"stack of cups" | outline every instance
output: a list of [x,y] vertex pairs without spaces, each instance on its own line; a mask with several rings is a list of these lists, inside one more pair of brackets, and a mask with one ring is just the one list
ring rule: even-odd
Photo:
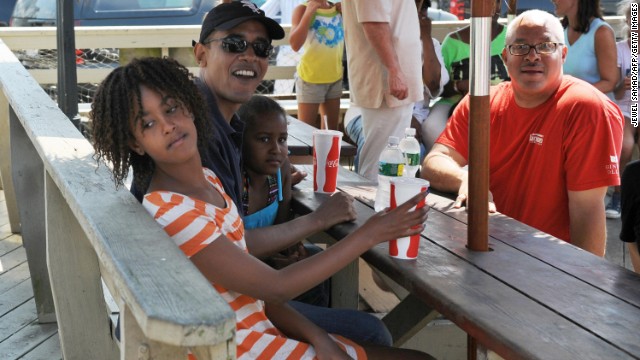
[[331,130],[313,130],[313,161],[314,183],[314,191],[321,193],[332,193],[336,191],[338,171],[340,155],[340,148],[343,132]]
[[[390,179],[390,209],[394,209],[407,201],[420,192],[428,191],[430,183],[426,180],[419,178],[396,177]],[[389,256],[400,259],[417,259],[420,241],[420,233],[409,237],[404,237],[389,241]],[[422,199],[411,211],[421,208],[425,206],[425,199]]]

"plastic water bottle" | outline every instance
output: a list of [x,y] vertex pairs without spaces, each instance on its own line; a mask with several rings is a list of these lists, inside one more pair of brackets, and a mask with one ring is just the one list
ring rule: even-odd
[[405,128],[405,137],[400,142],[399,147],[403,153],[404,157],[404,170],[403,177],[415,177],[416,173],[419,168],[420,164],[420,145],[416,138],[415,139],[416,129],[414,128]]
[[378,172],[378,187],[374,207],[377,212],[389,206],[390,188],[390,178],[402,176],[404,165],[404,157],[402,152],[398,146],[399,141],[398,137],[390,136],[388,139],[388,144],[381,154],[379,161]]

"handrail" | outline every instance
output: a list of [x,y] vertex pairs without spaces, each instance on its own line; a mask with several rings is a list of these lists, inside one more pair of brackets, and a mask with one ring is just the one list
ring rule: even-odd
[[[200,25],[180,25],[164,26],[135,26],[75,27],[76,45],[79,49],[90,48],[151,49],[160,48],[163,55],[171,55],[169,49],[179,49],[180,54],[178,60],[188,67],[192,73],[197,74],[197,69],[190,48],[192,39],[197,39],[200,31]],[[38,49],[56,49],[55,27],[0,27],[0,38],[13,50]],[[461,21],[433,21],[432,26],[432,36],[441,42],[447,34],[469,24],[468,20]],[[112,69],[96,69],[78,68],[78,83],[99,83]],[[265,80],[282,79],[293,79],[295,71],[295,66],[280,66],[272,64],[265,75]],[[52,84],[57,82],[57,70],[53,69],[37,69],[29,70],[30,74],[41,84]],[[611,16],[604,19],[613,26],[617,33],[624,25],[624,16]],[[283,25],[286,35],[284,39],[273,41],[276,46],[288,44],[290,25]],[[503,23],[507,19],[501,19]]]
[[[57,321],[64,358],[106,359],[125,358],[181,358],[189,349],[199,358],[235,358],[235,314],[204,277],[183,254],[161,228],[126,189],[116,190],[106,166],[96,166],[92,146],[71,123],[21,64],[4,42],[0,40],[0,173],[6,197],[16,200],[23,239],[31,272],[40,322]],[[122,321],[120,350],[110,333],[110,320],[107,314],[101,278],[119,307]],[[55,318],[52,312],[55,303]]]

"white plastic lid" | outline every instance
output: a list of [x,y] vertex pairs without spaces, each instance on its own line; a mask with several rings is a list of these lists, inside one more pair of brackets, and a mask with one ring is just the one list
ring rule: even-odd
[[389,136],[388,141],[389,144],[392,145],[398,145],[399,143],[399,138],[395,136]]
[[410,128],[406,128],[404,134],[405,132],[405,135],[415,136],[416,132],[416,129],[412,127],[408,127]]

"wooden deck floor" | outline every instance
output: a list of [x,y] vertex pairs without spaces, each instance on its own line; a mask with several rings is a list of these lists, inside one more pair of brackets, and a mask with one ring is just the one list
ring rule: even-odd
[[[11,234],[5,201],[4,192],[0,190],[0,359],[5,360],[19,359],[40,360],[51,360],[62,359],[56,324],[38,324],[29,271],[25,252],[20,234]],[[620,220],[607,220],[608,239],[607,250],[607,259],[620,265],[631,269],[626,250],[618,238],[620,227]]]
[[56,324],[38,324],[30,277],[25,251],[20,234],[11,234],[5,202],[4,192],[0,190],[0,359],[7,360],[13,359],[48,360],[62,359]]

